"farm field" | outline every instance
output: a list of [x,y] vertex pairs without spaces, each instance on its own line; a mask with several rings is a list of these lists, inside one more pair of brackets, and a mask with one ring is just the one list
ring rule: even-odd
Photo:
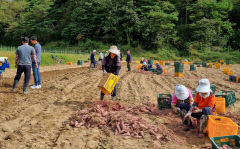
[[[29,89],[29,94],[26,95],[22,94],[22,90],[23,76],[16,93],[11,93],[11,89],[16,69],[7,69],[0,81],[0,149],[72,149],[144,149],[174,149],[179,146],[182,149],[194,149],[205,148],[211,146],[209,138],[206,137],[199,139],[195,130],[187,132],[183,131],[183,126],[180,117],[174,114],[168,109],[164,110],[158,115],[140,115],[153,124],[162,124],[173,131],[176,136],[182,141],[182,144],[168,140],[164,143],[152,139],[151,136],[147,135],[139,139],[134,138],[126,139],[119,135],[115,136],[111,130],[107,129],[90,128],[88,129],[84,127],[74,128],[69,125],[69,118],[79,109],[83,109],[100,98],[100,92],[97,87],[103,75],[102,71],[97,69],[89,69],[87,63],[82,66],[78,66],[75,64],[71,66],[67,65],[44,66],[40,68],[43,82],[42,89],[34,90]],[[172,61],[171,66],[165,66],[168,72],[162,75],[150,74],[145,74],[137,72],[137,64],[132,64],[133,71],[127,72],[125,63],[122,64],[122,68],[119,76],[120,78],[117,89],[118,93],[117,97],[123,105],[132,106],[138,105],[144,102],[150,102],[157,105],[157,95],[160,93],[173,93],[177,84],[182,84],[194,91],[197,86],[198,82],[201,78],[208,78],[212,84],[215,84],[217,88],[216,92],[223,90],[230,90],[235,91],[237,102],[232,106],[227,108],[227,112],[236,113],[240,113],[240,83],[228,82],[228,76],[223,73],[223,68],[220,70],[212,68],[197,67],[197,70],[190,72],[189,65],[185,65],[184,78],[178,78],[174,77],[174,67]],[[240,73],[240,64],[235,64],[230,66],[231,70],[236,73]],[[240,126],[240,119],[232,119]],[[107,95],[104,99],[111,99]],[[33,84],[33,76],[30,83]]]

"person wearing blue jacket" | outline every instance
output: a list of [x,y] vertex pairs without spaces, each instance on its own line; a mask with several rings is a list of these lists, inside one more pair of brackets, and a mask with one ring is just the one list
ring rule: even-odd
[[126,59],[128,71],[131,71],[131,65],[130,65],[132,61],[132,59],[129,49],[127,52],[127,55]]
[[92,50],[94,51],[91,53],[90,59],[91,63],[90,62],[90,67],[91,69],[93,64],[94,68],[96,67],[96,56],[95,58],[96,54],[96,50]]

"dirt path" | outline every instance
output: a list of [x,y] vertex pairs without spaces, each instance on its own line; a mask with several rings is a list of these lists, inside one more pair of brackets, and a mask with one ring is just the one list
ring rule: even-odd
[[[122,149],[131,148],[175,148],[180,146],[171,142],[164,144],[159,144],[159,142],[152,140],[150,136],[147,136],[143,139],[124,139],[120,136],[115,136],[110,130],[102,129],[71,128],[68,124],[68,118],[76,111],[85,107],[94,101],[99,100],[99,92],[97,86],[103,73],[98,69],[90,70],[86,67],[80,67],[76,65],[69,66],[65,65],[58,65],[60,66],[41,67],[43,85],[41,90],[30,90],[29,95],[23,95],[21,90],[22,82],[19,83],[20,87],[16,93],[11,93],[10,90],[16,70],[12,69],[5,72],[4,77],[0,82],[0,149],[23,149],[27,148],[40,149],[64,149],[107,148],[117,148]],[[134,70],[128,73],[126,71],[126,65],[123,64],[120,76],[120,81],[118,85],[118,97],[124,105],[135,105],[144,101],[148,101],[157,104],[157,93],[173,93],[174,89],[177,84],[183,84],[191,89],[195,89],[200,78],[209,78],[211,82],[217,86],[217,91],[222,90],[234,90],[238,98],[240,95],[240,85],[236,83],[231,83],[225,79],[229,78],[217,69],[198,68],[195,72],[189,72],[189,66],[185,66],[185,78],[177,78],[173,77],[173,66],[166,66],[168,72],[164,75],[155,75],[138,73]],[[183,139],[184,145],[180,148],[198,148],[209,145],[209,138],[198,139],[195,132],[186,133],[181,130],[182,126],[181,121],[178,116],[172,114],[169,110],[165,110],[166,115],[156,116],[145,116],[154,123],[162,123],[174,130],[177,135]],[[238,101],[235,105],[226,110],[230,111],[240,112],[240,102]],[[230,66],[235,72],[240,72],[239,65]],[[132,67],[136,68],[136,64]]]

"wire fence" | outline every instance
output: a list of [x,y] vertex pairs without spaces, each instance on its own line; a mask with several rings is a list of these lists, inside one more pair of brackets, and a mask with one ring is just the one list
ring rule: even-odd
[[[52,49],[42,48],[42,52],[45,53],[52,53],[67,54],[87,54],[90,52],[78,50],[69,49],[65,48],[67,49]],[[13,52],[11,51],[16,51],[17,47],[13,46],[6,46],[0,45],[0,51],[9,51]]]

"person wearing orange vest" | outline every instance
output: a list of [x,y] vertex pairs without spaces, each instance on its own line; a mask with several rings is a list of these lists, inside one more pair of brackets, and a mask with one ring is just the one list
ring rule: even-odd
[[197,119],[198,125],[198,129],[199,137],[202,137],[203,135],[203,131],[207,123],[208,114],[209,115],[215,115],[216,107],[216,98],[214,94],[212,92],[210,87],[210,83],[208,79],[202,79],[199,81],[199,85],[196,90],[197,92],[193,105],[191,107],[188,105],[182,105],[188,112],[185,116],[183,120],[184,121],[191,116]]

